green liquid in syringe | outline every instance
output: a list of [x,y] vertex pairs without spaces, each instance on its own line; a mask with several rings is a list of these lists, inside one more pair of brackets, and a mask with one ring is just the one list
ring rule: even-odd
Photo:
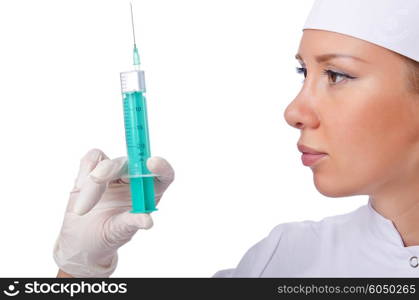
[[155,206],[154,177],[135,177],[139,175],[151,174],[146,165],[147,159],[151,156],[150,147],[146,101],[145,96],[143,92],[136,91],[134,92],[128,92],[123,94],[123,100],[124,118],[126,141],[128,157],[128,172],[130,179],[130,185],[132,201],[132,213],[147,213],[157,210]]

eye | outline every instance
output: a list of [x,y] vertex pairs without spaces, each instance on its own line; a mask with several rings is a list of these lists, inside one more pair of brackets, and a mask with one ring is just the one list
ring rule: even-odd
[[307,69],[303,67],[296,67],[296,72],[299,74],[304,74],[304,78],[308,77],[307,76]]
[[343,73],[336,72],[328,69],[324,69],[326,70],[323,70],[323,74],[327,75],[328,77],[329,82],[332,84],[336,84],[344,80],[345,79],[355,79],[356,77],[351,76],[347,74]]

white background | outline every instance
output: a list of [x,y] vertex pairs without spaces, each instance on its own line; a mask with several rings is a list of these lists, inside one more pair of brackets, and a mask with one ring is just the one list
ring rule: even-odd
[[[158,211],[153,213],[154,227],[148,231],[139,231],[133,239],[119,250],[120,258],[114,277],[207,277],[222,269],[235,267],[247,249],[267,235],[274,226],[280,223],[310,219],[319,220],[324,217],[348,212],[367,202],[367,197],[327,198],[315,189],[310,168],[303,166],[296,146],[300,133],[286,123],[283,116],[284,110],[300,89],[302,77],[295,73],[296,62],[294,58],[301,37],[303,25],[313,0],[284,1],[272,0],[143,0],[134,2],[134,10],[137,42],[146,76],[148,111],[152,154],[166,158],[176,170],[176,180],[164,195]],[[119,73],[131,68],[132,35],[130,21],[129,2],[119,0],[23,1],[1,0],[0,5],[0,123],[1,136],[0,259],[0,277],[55,277],[57,269],[52,257],[53,245],[58,234],[69,193],[78,170],[80,158],[91,148],[100,148],[111,158],[126,155]]]

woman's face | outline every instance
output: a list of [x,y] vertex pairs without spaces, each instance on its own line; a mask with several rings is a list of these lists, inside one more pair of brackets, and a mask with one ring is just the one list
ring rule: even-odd
[[328,155],[311,166],[316,188],[324,195],[331,197],[358,195],[400,194],[407,184],[419,184],[419,98],[408,91],[406,64],[400,56],[389,50],[365,41],[341,34],[320,30],[304,30],[297,56],[302,68],[302,72],[306,71],[306,77],[300,92],[285,110],[284,116],[288,124],[301,130],[299,142],[320,152],[324,152]]

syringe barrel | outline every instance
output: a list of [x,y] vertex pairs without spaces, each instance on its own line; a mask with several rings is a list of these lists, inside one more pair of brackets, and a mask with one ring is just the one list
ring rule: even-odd
[[135,71],[121,72],[121,86],[123,103],[124,119],[125,135],[128,158],[128,173],[130,180],[130,184],[132,203],[132,213],[146,213],[155,211],[154,177],[141,177],[141,175],[151,174],[146,165],[147,160],[151,155],[147,111],[147,106],[145,94],[145,88],[144,71],[140,70]]

